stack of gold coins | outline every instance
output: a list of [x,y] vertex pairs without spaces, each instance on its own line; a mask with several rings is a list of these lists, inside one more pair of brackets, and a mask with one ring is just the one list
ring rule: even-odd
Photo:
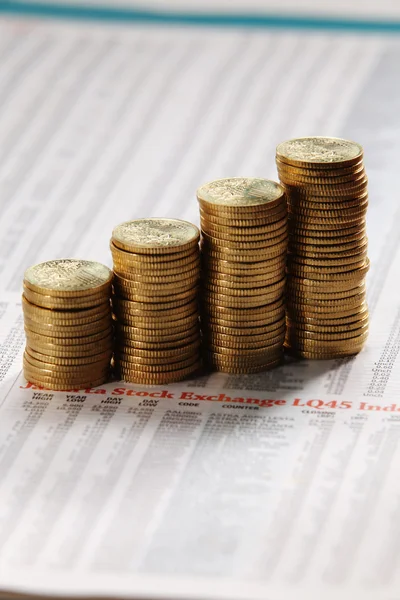
[[37,385],[55,390],[87,388],[104,383],[108,379],[113,345],[113,332],[110,299],[111,295],[112,273],[107,267],[96,262],[72,259],[61,259],[38,264],[27,269],[24,276],[24,290],[22,299],[26,337],[27,342],[24,357],[24,374],[27,380]]
[[287,193],[289,209],[289,241],[287,295],[287,336],[285,344],[293,353],[306,358],[325,359],[357,354],[362,348],[368,336],[368,313],[365,280],[369,265],[367,255],[366,214],[368,202],[367,177],[364,168],[362,147],[356,143],[336,138],[312,137],[291,140],[280,144],[277,149],[276,160],[280,179]]
[[280,185],[270,180],[251,178],[230,178],[213,181],[198,188],[197,195],[200,207],[202,238],[201,246],[202,262],[202,308],[201,317],[205,359],[212,368],[229,373],[254,373],[274,367],[281,363],[285,333],[285,307],[284,303],[285,267],[287,248],[287,210],[285,193]]
[[163,384],[180,380],[197,371],[200,366],[200,336],[198,302],[198,291],[200,272],[199,241],[199,229],[190,223],[175,219],[149,218],[126,222],[116,227],[113,231],[110,247],[112,252],[114,269],[114,293],[112,302],[116,331],[116,345],[114,359],[116,369],[121,378],[127,381],[144,384]]

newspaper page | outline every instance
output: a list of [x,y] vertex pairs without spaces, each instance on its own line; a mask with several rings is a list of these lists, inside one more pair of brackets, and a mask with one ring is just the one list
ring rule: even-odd
[[[0,391],[0,591],[54,596],[255,600],[397,600],[400,596],[400,378],[399,369],[400,329],[400,210],[397,194],[400,141],[399,81],[400,43],[395,37],[321,33],[108,26],[4,19],[0,24],[0,287],[1,386]],[[167,387],[143,387],[115,381],[96,389],[62,392],[40,389],[27,383],[21,373],[24,333],[20,299],[23,270],[30,264],[57,257],[82,257],[111,263],[108,245],[113,223],[144,216],[173,216],[198,222],[195,188],[209,179],[239,175],[277,177],[274,162],[275,144],[290,137],[315,134],[347,137],[363,143],[370,182],[368,287],[372,329],[365,350],[355,358],[317,362],[287,360],[283,367],[257,375],[229,376],[215,373]]]

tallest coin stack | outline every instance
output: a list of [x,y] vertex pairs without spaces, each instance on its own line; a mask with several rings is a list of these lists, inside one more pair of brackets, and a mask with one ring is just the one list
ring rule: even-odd
[[353,142],[336,138],[312,137],[291,140],[280,144],[277,149],[276,158],[280,180],[287,193],[289,213],[289,251],[287,263],[287,332],[285,345],[295,354],[307,358],[319,359],[340,357],[355,354],[362,349],[368,334],[368,311],[366,303],[365,278],[370,264],[367,257],[366,214],[368,202],[367,179],[363,163],[363,151],[361,146]]

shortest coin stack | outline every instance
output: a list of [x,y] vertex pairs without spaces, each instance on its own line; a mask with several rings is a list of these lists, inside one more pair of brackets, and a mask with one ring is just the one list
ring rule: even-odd
[[37,385],[55,390],[82,389],[102,384],[108,379],[113,343],[113,333],[110,301],[112,278],[112,272],[105,266],[96,262],[73,259],[59,259],[35,265],[27,269],[24,276],[24,290],[22,299],[26,337],[26,347],[24,355],[24,375],[27,380]]
[[284,296],[287,243],[287,210],[285,193],[280,185],[272,181],[254,178],[229,178],[215,181],[204,185],[197,191],[200,210],[202,237],[201,247],[202,263],[202,309],[201,318],[205,358],[210,366],[217,370],[233,374],[253,373],[269,369],[281,363],[286,329]]
[[200,336],[198,302],[198,286],[200,274],[199,239],[199,230],[190,223],[175,219],[149,218],[123,223],[114,229],[110,246],[112,252],[114,269],[114,293],[112,301],[116,332],[115,367],[119,376],[126,381],[143,384],[163,384],[181,380],[197,371],[200,366]]

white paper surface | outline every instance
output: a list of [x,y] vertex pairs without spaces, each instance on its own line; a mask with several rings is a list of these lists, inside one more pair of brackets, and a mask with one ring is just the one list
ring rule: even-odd
[[[0,289],[1,386],[0,391],[0,590],[36,594],[146,598],[261,600],[397,600],[400,596],[400,447],[399,350],[400,346],[398,165],[400,156],[399,78],[400,46],[396,38],[317,34],[120,27],[3,20],[0,26]],[[364,144],[370,183],[369,229],[371,269],[368,279],[371,331],[365,350],[354,359],[321,362],[289,361],[283,368],[255,376],[213,375],[167,387],[151,388],[113,382],[101,389],[57,394],[27,385],[20,373],[24,339],[20,300],[22,273],[29,264],[57,257],[77,256],[111,263],[108,246],[113,224],[140,216],[173,216],[198,222],[195,189],[199,184],[217,177],[244,175],[276,178],[274,155],[276,143],[289,137],[312,134],[345,136]]]

